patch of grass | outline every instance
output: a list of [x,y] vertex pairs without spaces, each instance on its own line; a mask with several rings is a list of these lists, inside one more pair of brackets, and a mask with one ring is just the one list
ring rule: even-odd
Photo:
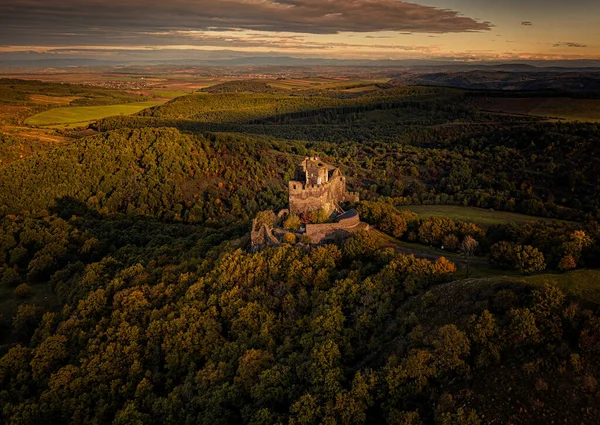
[[25,120],[25,124],[36,126],[48,126],[64,124],[84,123],[112,116],[121,115],[129,115],[137,113],[144,109],[162,104],[162,102],[142,102],[138,103],[134,103],[104,106],[63,107],[50,109]]
[[543,274],[512,279],[513,281],[522,282],[533,285],[540,285],[546,282],[552,282],[557,284],[564,292],[584,300],[586,300],[600,305],[600,270],[589,270],[583,269],[557,274]]
[[451,205],[416,205],[412,206],[401,207],[401,209],[409,210],[414,212],[422,218],[435,217],[445,217],[457,221],[472,222],[485,227],[497,224],[512,222],[519,224],[532,223],[538,221],[545,221],[550,222],[555,220],[552,219],[516,213],[461,206]]

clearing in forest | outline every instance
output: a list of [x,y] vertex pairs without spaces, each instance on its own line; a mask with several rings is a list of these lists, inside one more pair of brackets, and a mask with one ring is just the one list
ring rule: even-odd
[[165,102],[144,102],[102,106],[61,107],[48,110],[33,116],[25,120],[25,124],[35,126],[53,126],[67,124],[85,123],[112,116],[134,114],[144,109],[161,104]]
[[552,219],[510,212],[492,210],[473,207],[450,205],[413,205],[400,208],[409,210],[414,212],[422,218],[434,217],[447,218],[457,221],[472,222],[485,227],[497,224],[512,222],[519,224],[532,223],[538,221],[554,221]]

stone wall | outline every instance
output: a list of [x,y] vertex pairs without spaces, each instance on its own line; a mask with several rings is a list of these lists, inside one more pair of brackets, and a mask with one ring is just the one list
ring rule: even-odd
[[262,225],[257,228],[256,220],[253,220],[252,224],[251,235],[251,243],[252,251],[257,252],[266,248],[270,246],[280,246],[281,244],[273,235],[270,229],[268,229],[266,225]]
[[358,214],[354,209],[338,217],[338,221],[335,223],[319,224],[310,224],[306,225],[306,234],[311,240],[312,244],[319,244],[331,242],[338,242],[348,237],[353,233],[366,227],[360,222],[360,218]]
[[346,178],[342,176],[339,170],[334,170],[327,183],[319,185],[314,185],[304,184],[299,181],[289,181],[289,193],[290,211],[295,214],[300,214],[317,210],[323,208],[329,216],[339,209],[339,204],[343,202],[354,201],[358,201],[358,196],[347,191],[346,186]]

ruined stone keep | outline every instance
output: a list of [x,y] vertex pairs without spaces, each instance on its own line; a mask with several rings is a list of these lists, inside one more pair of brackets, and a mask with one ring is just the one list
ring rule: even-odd
[[[289,182],[289,210],[282,210],[276,215],[271,211],[265,211],[258,215],[262,218],[253,220],[251,232],[251,243],[253,252],[272,246],[279,246],[283,244],[284,237],[290,233],[296,241],[302,241],[303,245],[309,244],[316,245],[339,242],[348,237],[356,231],[369,229],[368,224],[361,222],[358,212],[354,209],[344,212],[340,205],[345,202],[358,202],[359,198],[357,194],[347,191],[346,180],[339,169],[323,162],[317,157],[304,159],[297,168],[294,180]],[[312,211],[324,209],[329,217],[330,222],[317,224],[306,222],[299,230],[295,231],[284,229],[282,223],[288,214],[303,216]]]
[[346,179],[338,168],[327,164],[322,161],[317,157],[310,158],[306,157],[299,165],[296,170],[294,180],[289,182],[289,208],[291,213],[299,215],[322,208],[330,216],[336,212],[341,212],[340,203],[347,202],[358,202],[358,195],[347,191],[346,184]]

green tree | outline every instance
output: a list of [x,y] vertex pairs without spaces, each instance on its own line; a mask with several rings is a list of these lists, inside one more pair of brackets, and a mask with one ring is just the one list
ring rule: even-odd
[[527,275],[530,274],[543,271],[546,267],[544,255],[536,248],[529,246],[523,246],[519,245],[515,247],[514,254],[516,268],[522,273]]

